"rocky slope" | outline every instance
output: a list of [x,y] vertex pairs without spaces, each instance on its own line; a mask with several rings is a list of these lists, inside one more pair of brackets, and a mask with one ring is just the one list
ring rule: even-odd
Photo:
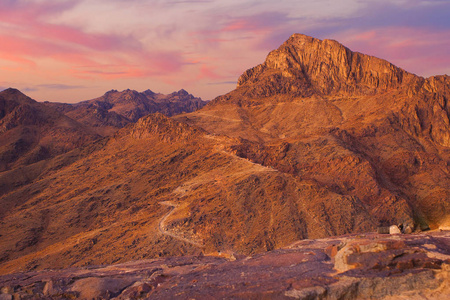
[[[74,104],[54,103],[47,102],[41,103],[32,99],[15,89],[11,88],[0,92],[0,195],[22,185],[33,181],[46,169],[48,164],[45,160],[92,143],[112,134],[126,125],[135,122],[141,117],[154,112],[161,112],[168,115],[192,111],[200,108],[207,103],[183,90],[167,95],[152,92],[148,90],[142,93],[130,90],[121,92],[113,91],[108,92],[103,96],[95,99]],[[40,161],[39,167],[29,166]]]
[[[315,238],[354,231],[362,232],[376,228],[377,222],[355,197],[338,194],[321,186],[317,182],[299,180],[291,175],[241,158],[229,150],[240,140],[209,134],[202,129],[172,120],[160,114],[154,114],[143,118],[119,131],[112,138],[80,152],[71,152],[48,162],[47,168],[37,180],[7,193],[0,198],[0,203],[5,209],[0,216],[0,254],[0,272],[9,272],[34,268],[80,266],[92,263],[110,263],[150,257],[231,250],[240,253],[251,254],[274,249],[304,238]],[[338,213],[325,215],[322,211],[339,207]]]
[[76,148],[99,138],[100,136],[82,124],[49,107],[26,96],[19,91],[11,88],[0,92],[0,172],[31,164],[41,160],[49,158]]
[[[310,180],[327,189],[341,195],[350,196],[382,224],[410,222],[423,227],[436,227],[448,222],[450,182],[449,171],[450,152],[448,142],[450,109],[448,105],[450,77],[438,76],[425,79],[409,73],[381,59],[353,52],[335,41],[314,39],[303,35],[295,34],[278,49],[271,52],[264,63],[245,72],[240,78],[236,90],[217,98],[200,112],[174,117],[181,121],[201,127],[208,131],[242,139],[239,144],[233,146],[233,151],[239,156],[292,175],[299,180]],[[333,207],[323,210],[323,214],[338,213],[340,208]]]
[[56,271],[52,270],[13,274],[0,277],[1,299],[18,298],[22,299],[35,298],[63,299],[72,298],[95,299],[312,299],[447,299],[450,295],[450,232],[436,232],[426,234],[385,236],[373,234],[353,235],[325,239],[300,241],[287,247],[251,257],[229,255],[224,254],[217,256],[190,256],[151,260],[143,260],[109,266],[94,266]]
[[[25,168],[28,175],[41,169],[39,178],[19,182],[0,197],[0,244],[0,273],[9,273],[34,269],[74,267],[96,264],[108,264],[161,256],[209,254],[229,251],[240,254],[251,255],[285,247],[298,240],[374,231],[380,226],[396,225],[416,231],[448,226],[450,182],[449,169],[450,153],[446,143],[448,132],[448,76],[425,79],[406,72],[383,60],[352,52],[336,42],[316,40],[302,35],[295,35],[269,55],[265,63],[244,73],[236,90],[217,98],[201,110],[168,118],[160,114],[149,115],[119,130],[112,136],[93,144]],[[13,176],[4,176],[2,181],[12,180]]]

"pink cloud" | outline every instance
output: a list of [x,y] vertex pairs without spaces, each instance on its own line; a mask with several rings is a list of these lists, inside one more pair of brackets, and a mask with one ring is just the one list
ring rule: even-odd
[[126,37],[101,34],[88,34],[78,29],[59,25],[37,24],[29,31],[31,35],[42,37],[51,41],[64,42],[71,44],[85,47],[92,50],[103,51],[108,51],[113,49],[122,48],[126,45],[130,48],[130,44],[134,46],[140,46],[133,40]]
[[424,76],[439,75],[432,73],[436,70],[444,70],[441,68],[450,65],[450,57],[448,54],[450,50],[450,40],[441,38],[444,36],[450,36],[450,30],[433,30],[404,27],[386,27],[360,32],[355,31],[342,33],[337,39],[352,50],[376,56],[387,60],[408,71]]
[[253,15],[241,16],[243,17],[230,18],[215,28],[190,33],[195,37],[203,41],[212,43],[229,42],[233,42],[244,39],[249,40],[279,31],[280,27],[284,27],[289,20],[286,13],[274,12],[264,12]]
[[255,25],[248,21],[250,20],[242,19],[238,19],[232,21],[225,26],[220,29],[221,32],[225,32],[242,31],[248,31],[255,30]]
[[[50,23],[46,20],[54,20],[51,14],[72,8],[60,6],[59,11],[47,12],[51,5],[42,5],[34,4],[11,7],[7,9],[5,3],[0,3],[0,38],[3,42],[0,48],[0,58],[13,61],[22,68],[22,72],[16,72],[19,79],[33,68],[33,74],[46,74],[34,83],[29,81],[22,83],[23,86],[35,86],[35,95],[43,95],[46,88],[41,80],[52,80],[52,82],[87,86],[95,82],[96,85],[114,88],[123,84],[132,84],[123,88],[137,88],[132,85],[141,84],[148,88],[153,84],[165,87],[172,86],[176,89],[195,86],[200,87],[209,81],[223,80],[223,60],[218,57],[210,57],[208,51],[204,54],[199,54],[206,43],[216,44],[236,40],[232,35],[233,30],[240,30],[232,21],[222,26],[230,30],[231,35],[216,35],[209,30],[206,35],[211,41],[198,38],[199,48],[184,48],[183,41],[173,40],[170,45],[165,44],[164,39],[152,39],[152,44],[144,45],[137,37],[144,37],[144,41],[153,35],[145,35],[142,31],[135,35],[116,34],[117,30],[106,30],[101,33],[86,32],[82,27]],[[254,25],[242,23],[242,33],[245,33],[245,27]],[[179,50],[173,50],[176,43],[180,43]],[[50,60],[54,60],[59,64],[46,64]],[[35,99],[52,100],[39,96]],[[213,55],[224,55],[219,51]],[[213,95],[213,87],[208,87]],[[213,41],[215,35],[219,40]],[[13,30],[2,30],[9,27]],[[154,26],[150,20],[149,25]],[[52,65],[57,65],[57,70]],[[2,23],[7,25],[2,27]]]
[[23,22],[32,22],[39,19],[56,13],[60,13],[67,10],[72,8],[78,4],[79,0],[67,1],[54,1],[40,2],[38,3],[30,1],[19,0],[9,1],[8,0],[0,2],[0,17],[3,23],[4,22],[16,24],[23,24]]
[[133,78],[147,77],[156,76],[160,77],[171,76],[180,70],[186,63],[182,58],[181,54],[174,52],[157,52],[144,52],[129,53],[130,57],[126,59],[118,58],[114,60],[114,64],[105,64],[94,62],[90,62],[89,64],[73,67],[70,71],[74,76],[85,79],[92,78],[96,78],[100,77],[104,79]]
[[[136,40],[129,36],[123,36],[108,34],[94,34],[84,32],[80,29],[62,25],[57,25],[44,23],[37,19],[29,18],[20,23],[21,28],[17,30],[17,34],[15,36],[16,40],[21,38],[25,43],[34,43],[34,46],[47,44],[60,49],[62,44],[65,46],[63,51],[74,51],[82,47],[86,48],[84,50],[106,51],[117,50],[122,50],[141,49],[142,45]],[[36,48],[37,52],[38,55],[40,48]]]
[[0,58],[6,60],[14,61],[18,63],[33,67],[36,67],[36,58],[46,58],[50,57],[56,60],[72,64],[89,64],[94,62],[84,53],[79,51],[75,51],[66,45],[61,45],[55,42],[42,39],[31,39],[23,37],[4,35],[0,34],[0,40],[2,40],[2,47],[0,47]]
[[215,80],[221,80],[225,78],[224,76],[218,74],[216,70],[217,70],[217,68],[209,65],[205,65],[205,64],[200,67],[199,74],[196,78],[196,80],[206,79]]
[[129,78],[144,77],[142,70],[125,65],[121,66],[107,66],[97,65],[95,66],[80,68],[72,69],[71,72],[74,76],[83,79],[87,79],[98,78],[111,80],[121,78]]
[[[69,72],[84,77],[90,75],[96,75],[104,78],[131,77],[141,77],[178,71],[186,64],[180,52],[167,51],[147,51],[139,41],[130,35],[124,35],[92,33],[88,33],[79,28],[62,25],[52,24],[45,22],[45,16],[71,8],[75,5],[70,1],[57,4],[46,2],[40,3],[10,2],[0,2],[0,20],[5,24],[9,24],[17,34],[12,35],[0,29],[0,38],[2,42],[0,49],[0,58],[29,66],[36,66],[35,62],[42,58],[50,58],[67,64]],[[120,68],[104,68],[105,64],[111,64],[120,65]],[[80,66],[90,66],[87,68],[80,68]]]

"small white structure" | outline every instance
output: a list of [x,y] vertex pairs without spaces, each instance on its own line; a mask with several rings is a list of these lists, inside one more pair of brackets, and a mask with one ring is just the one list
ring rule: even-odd
[[393,225],[389,227],[389,233],[392,234],[401,234],[401,232],[398,226],[397,225]]

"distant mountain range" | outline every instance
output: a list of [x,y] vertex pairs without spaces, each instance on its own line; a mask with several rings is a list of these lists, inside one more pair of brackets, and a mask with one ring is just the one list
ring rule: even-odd
[[177,114],[191,112],[202,108],[207,102],[193,96],[183,89],[179,91],[167,95],[153,92],[150,89],[143,92],[138,92],[130,89],[119,92],[116,90],[112,90],[106,93],[101,97],[75,104],[63,104],[46,102],[47,106],[55,108],[71,118],[97,131],[102,135],[108,135],[118,129],[123,127],[127,124],[135,122],[140,118],[149,114],[159,112],[167,116],[172,116]]
[[168,116],[186,112],[191,112],[202,107],[207,103],[183,90],[166,95],[157,93],[147,90],[141,93],[133,90],[127,90],[120,92],[113,90],[98,98],[74,104],[54,103],[50,102],[40,103],[28,97],[17,90],[11,88],[0,92],[0,172],[22,165],[27,165],[72,150],[105,136],[109,136],[119,129],[151,113],[160,112]]
[[[243,73],[235,90],[217,98],[198,110],[205,103],[183,91],[167,96],[170,101],[159,101],[165,97],[151,92],[112,91],[99,98],[73,105],[45,103],[37,104],[17,91],[9,90],[0,93],[1,99],[12,97],[20,106],[3,100],[0,138],[2,145],[12,145],[22,138],[25,128],[42,132],[32,145],[55,145],[44,160],[32,159],[30,147],[13,157],[16,146],[10,146],[10,152],[2,150],[4,170],[0,175],[0,273],[35,269],[108,264],[138,259],[165,256],[229,253],[251,255],[284,247],[298,240],[374,231],[380,226],[400,225],[404,232],[442,228],[450,224],[450,106],[450,76],[423,78],[407,72],[384,60],[352,51],[337,42],[295,34],[268,56],[265,62]],[[20,104],[32,117],[13,117],[21,115]],[[5,137],[13,128],[19,133],[9,140]],[[157,107],[171,117],[155,112]],[[20,161],[28,155],[30,159],[24,163]]]

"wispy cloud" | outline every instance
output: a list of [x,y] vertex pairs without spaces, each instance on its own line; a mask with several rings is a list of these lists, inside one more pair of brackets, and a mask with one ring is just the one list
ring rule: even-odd
[[448,73],[450,70],[450,56],[448,55],[450,48],[450,39],[442,39],[442,36],[450,36],[450,30],[443,31],[438,31],[426,29],[420,29],[408,27],[385,27],[366,31],[348,31],[342,34],[342,39],[348,47],[353,50],[377,56],[386,59],[407,70],[414,73],[425,76]]
[[236,85],[237,83],[237,81],[224,81],[220,82],[221,81],[217,82],[209,82],[208,85]]
[[[19,30],[13,34],[9,31],[0,31],[0,37],[3,45],[0,49],[0,59],[12,61],[31,67],[46,67],[38,63],[41,59],[51,59],[65,63],[71,66],[90,65],[92,70],[97,68],[97,72],[91,70],[83,73],[123,75],[128,76],[145,76],[149,74],[158,74],[176,71],[185,63],[180,54],[167,51],[150,51],[137,39],[132,36],[113,33],[90,33],[76,27],[48,23],[42,20],[42,15],[48,16],[53,13],[60,12],[74,7],[73,3],[69,5],[65,2],[54,7],[47,2],[40,2],[30,6],[24,6],[22,1],[2,3],[0,16],[4,24],[17,25]],[[103,66],[111,63],[119,63],[125,66],[134,65],[133,69],[127,66],[124,71],[119,71],[102,70]]]
[[25,93],[29,93],[34,92],[39,90],[39,88],[35,87],[26,86],[19,89],[21,90],[21,91]]
[[39,88],[50,89],[62,90],[81,89],[87,88],[87,86],[75,85],[59,84],[55,84],[44,84],[38,85]]
[[184,4],[201,3],[211,3],[214,1],[210,0],[187,0],[183,1],[179,0],[181,1],[167,1],[168,4]]

